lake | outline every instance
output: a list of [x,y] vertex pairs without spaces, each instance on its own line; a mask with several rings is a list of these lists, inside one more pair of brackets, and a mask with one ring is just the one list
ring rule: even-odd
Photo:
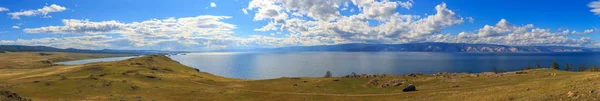
[[92,59],[78,60],[74,61],[60,62],[55,63],[55,64],[72,65],[83,64],[99,62],[107,62],[123,60],[137,57],[139,56],[128,56],[126,57],[118,57],[102,58]]
[[234,78],[251,79],[264,79],[284,77],[322,77],[328,70],[335,76],[342,76],[350,74],[355,71],[358,74],[406,74],[419,72],[428,74],[442,72],[487,72],[492,71],[494,67],[506,71],[512,71],[521,69],[528,65],[535,66],[536,61],[539,61],[543,67],[550,67],[553,61],[557,61],[560,65],[562,70],[567,62],[571,64],[572,70],[576,70],[579,65],[583,63],[587,67],[591,65],[600,65],[600,53],[585,52],[575,53],[446,53],[424,52],[307,52],[285,53],[247,53],[225,52],[205,52],[201,53],[189,53],[186,55],[172,55],[171,58],[185,65],[196,68],[202,71],[221,76]]

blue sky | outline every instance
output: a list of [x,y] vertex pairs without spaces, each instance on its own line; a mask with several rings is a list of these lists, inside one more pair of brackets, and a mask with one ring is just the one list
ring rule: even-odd
[[322,45],[350,43],[386,43],[390,44],[424,42],[481,43],[522,46],[539,45],[591,47],[599,47],[600,7],[600,1],[590,0],[577,0],[573,1],[555,0],[422,0],[415,1],[409,0],[390,1],[386,0],[225,0],[64,0],[57,1],[44,0],[2,0],[0,4],[0,39],[0,44],[39,45],[63,48],[104,49],[143,49],[166,50],[206,50],[232,48],[276,47]]

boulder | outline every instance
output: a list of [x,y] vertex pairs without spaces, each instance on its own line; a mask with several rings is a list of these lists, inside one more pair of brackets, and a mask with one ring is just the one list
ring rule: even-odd
[[377,85],[378,84],[378,80],[377,79],[374,79],[370,80],[367,84],[373,85]]
[[416,87],[412,84],[410,84],[401,91],[405,92],[416,91]]
[[22,97],[16,93],[10,91],[6,91],[2,90],[1,92],[0,90],[0,101],[32,101],[32,100],[28,98]]

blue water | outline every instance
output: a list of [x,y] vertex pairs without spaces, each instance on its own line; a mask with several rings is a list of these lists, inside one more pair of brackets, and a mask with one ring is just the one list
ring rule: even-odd
[[127,57],[119,57],[103,58],[94,59],[78,60],[74,61],[60,62],[54,64],[57,64],[72,65],[83,64],[99,62],[107,62],[123,60],[138,57],[136,56],[131,56]]
[[221,76],[246,79],[263,79],[285,77],[320,77],[324,75],[326,71],[331,71],[334,76],[343,76],[355,72],[359,74],[403,74],[420,72],[425,73],[452,72],[489,72],[495,67],[505,71],[509,71],[518,70],[528,65],[535,66],[536,61],[539,61],[543,67],[550,67],[552,61],[557,61],[563,69],[567,61],[575,71],[581,63],[587,66],[594,65],[600,66],[600,53],[442,53],[420,52],[316,52],[294,53],[243,53],[221,52],[213,53],[190,53],[186,55],[174,55],[169,57],[185,65],[197,68],[202,71]]

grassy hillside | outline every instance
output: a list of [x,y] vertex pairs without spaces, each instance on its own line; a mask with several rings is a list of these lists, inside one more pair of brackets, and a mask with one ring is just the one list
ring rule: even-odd
[[[410,101],[415,100],[473,100],[477,101],[486,100],[584,100],[598,100],[600,92],[600,72],[569,72],[546,69],[539,69],[498,74],[492,73],[470,74],[451,74],[443,73],[432,75],[395,76],[389,75],[374,75],[355,77],[314,78],[285,78],[262,80],[243,80],[221,77],[198,71],[190,67],[185,66],[164,56],[156,55],[151,55],[120,61],[68,66],[56,66],[25,71],[16,69],[0,69],[0,90],[14,92],[21,96],[41,101],[48,100],[142,100],[146,101],[159,100],[192,100],[251,101],[262,100],[289,101],[310,100],[337,101],[360,100],[387,100],[391,101],[404,100]],[[409,84],[413,84],[417,87],[417,91],[409,92],[402,92],[402,88]],[[391,85],[383,87],[381,85],[386,83]],[[402,85],[393,86],[397,83]]]
[[0,69],[13,69],[17,68],[21,69],[26,68],[41,68],[55,66],[53,63],[58,62],[62,62],[66,61],[86,59],[97,58],[113,57],[122,56],[128,56],[125,54],[95,54],[73,53],[51,52],[3,52],[1,53],[0,54],[0,65]]

